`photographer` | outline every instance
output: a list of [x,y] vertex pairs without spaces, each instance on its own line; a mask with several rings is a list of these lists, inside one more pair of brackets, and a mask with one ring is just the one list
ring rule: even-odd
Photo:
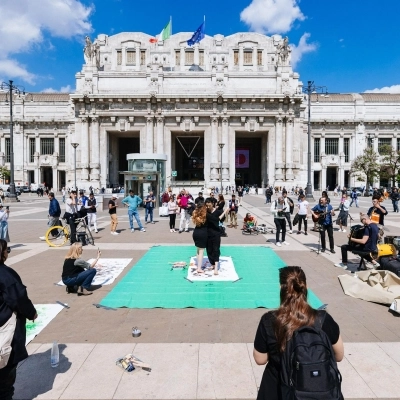
[[[289,245],[289,243],[285,241],[286,231],[286,217],[285,213],[290,211],[285,202],[284,198],[281,196],[272,203],[270,211],[274,217],[274,221],[276,228],[276,245],[281,248],[282,244]],[[279,239],[280,234],[282,231],[281,242]]]

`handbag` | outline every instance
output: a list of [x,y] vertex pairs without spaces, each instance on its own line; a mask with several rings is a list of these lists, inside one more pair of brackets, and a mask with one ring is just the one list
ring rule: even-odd
[[298,224],[299,220],[299,215],[297,212],[293,219],[293,224],[294,226]]
[[4,368],[7,366],[11,353],[12,349],[11,345],[16,327],[16,313],[13,312],[9,319],[4,325],[0,327],[0,369]]

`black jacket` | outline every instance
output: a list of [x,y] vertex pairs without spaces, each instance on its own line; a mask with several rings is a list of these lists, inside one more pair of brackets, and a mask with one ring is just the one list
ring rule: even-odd
[[36,314],[36,310],[27,294],[26,288],[23,284],[19,275],[11,268],[3,264],[0,264],[0,326],[3,326],[11,316],[13,312],[17,312],[17,319],[16,328],[12,343],[12,350],[8,365],[14,365],[28,357],[28,354],[25,347],[26,337],[26,319],[32,320]]

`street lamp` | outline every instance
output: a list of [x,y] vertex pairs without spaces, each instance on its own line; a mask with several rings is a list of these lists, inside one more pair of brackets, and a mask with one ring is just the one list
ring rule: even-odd
[[372,147],[374,141],[374,137],[375,137],[374,133],[369,132],[367,135],[368,143],[367,141],[367,145],[369,148],[373,148]]
[[76,171],[76,149],[79,145],[79,143],[71,143],[71,144],[74,149],[74,189],[77,190],[77,186]]
[[12,201],[16,200],[15,188],[14,173],[14,159],[13,136],[13,93],[17,94],[19,97],[21,94],[25,95],[25,89],[21,86],[14,85],[12,80],[9,80],[9,82],[2,82],[0,85],[0,91],[9,93],[10,101],[9,100],[10,110],[10,182],[9,191],[10,189],[9,200]]
[[307,199],[314,200],[312,192],[311,175],[311,120],[310,122],[311,116],[311,93],[321,93],[321,97],[329,97],[328,92],[326,86],[316,86],[313,81],[308,81],[307,87],[303,88],[303,92],[307,94],[308,106],[308,132],[307,130],[308,138],[308,147],[307,170],[307,176],[306,197]]
[[221,180],[220,185],[220,189],[221,189],[220,193],[222,194],[223,190],[222,181],[222,150],[225,144],[223,143],[219,143],[220,151],[220,182]]

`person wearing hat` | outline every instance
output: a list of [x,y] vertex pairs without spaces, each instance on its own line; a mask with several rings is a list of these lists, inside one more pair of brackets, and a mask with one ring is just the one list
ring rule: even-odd
[[116,204],[116,199],[118,198],[117,194],[112,194],[111,199],[110,199],[108,204],[110,217],[111,219],[111,234],[113,235],[117,235],[119,234],[116,230],[118,224],[117,211],[118,204]]

